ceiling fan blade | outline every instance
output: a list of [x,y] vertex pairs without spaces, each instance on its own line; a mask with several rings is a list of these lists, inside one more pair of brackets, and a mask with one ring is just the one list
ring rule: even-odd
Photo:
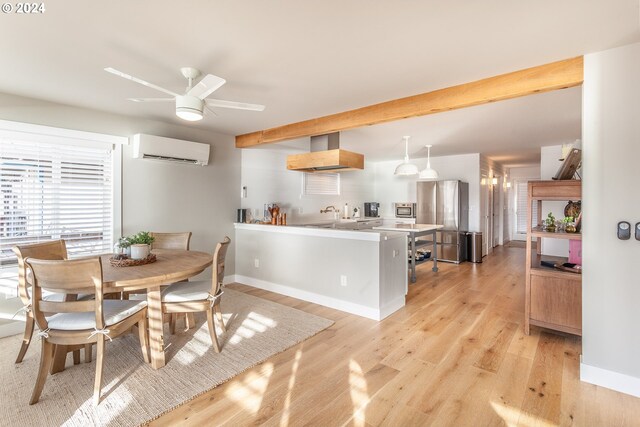
[[151,83],[147,82],[143,80],[122,72],[110,67],[106,67],[104,70],[115,75],[132,81],[143,85],[160,91],[173,96],[178,96],[178,94]]
[[135,102],[175,102],[175,98],[126,98],[129,100]]
[[203,78],[194,86],[187,92],[187,95],[195,96],[201,99],[205,98],[226,83],[226,80],[220,77],[210,74],[208,74]]
[[214,107],[228,108],[233,109],[247,110],[256,111],[262,111],[266,108],[264,105],[244,103],[240,102],[229,101],[216,99],[207,99],[206,101],[207,105]]

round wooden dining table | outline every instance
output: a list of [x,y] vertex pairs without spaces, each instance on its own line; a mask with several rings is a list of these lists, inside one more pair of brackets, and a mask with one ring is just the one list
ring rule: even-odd
[[150,352],[151,364],[154,369],[159,369],[165,365],[163,326],[163,317],[161,301],[161,286],[184,280],[199,274],[212,265],[213,255],[204,252],[194,251],[155,249],[151,251],[157,256],[157,262],[140,266],[122,267],[114,267],[109,263],[110,254],[102,255],[103,279],[103,292],[146,290],[148,306]]

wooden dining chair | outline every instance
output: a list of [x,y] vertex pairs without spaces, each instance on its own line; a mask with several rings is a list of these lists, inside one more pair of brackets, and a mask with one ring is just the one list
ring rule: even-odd
[[[99,257],[71,260],[44,260],[28,258],[24,261],[33,274],[33,314],[40,330],[39,334],[42,344],[42,349],[38,374],[29,404],[36,404],[39,399],[52,366],[54,352],[56,345],[82,345],[95,342],[97,347],[96,367],[93,398],[94,404],[99,404],[100,398],[105,342],[131,330],[133,326],[137,326],[144,361],[149,363],[147,320],[147,301],[103,300],[102,262]],[[43,290],[64,294],[94,294],[95,299],[82,301],[48,301],[43,299]]]
[[219,322],[222,330],[226,331],[220,306],[224,274],[226,252],[231,240],[225,236],[224,241],[217,244],[213,257],[212,281],[193,281],[185,283],[175,283],[171,285],[162,292],[162,303],[163,313],[187,313],[206,312],[209,331],[216,352],[220,352],[220,347],[214,323],[214,312]]
[[168,233],[150,232],[150,236],[154,238],[154,241],[151,246],[151,249],[168,249],[185,250],[189,250],[190,241],[192,234],[191,232]]
[[[31,296],[29,290],[31,286],[30,279],[31,272],[25,266],[24,259],[31,258],[50,260],[63,260],[68,259],[66,245],[64,240],[55,240],[45,242],[26,245],[19,245],[12,248],[13,252],[17,255],[18,267],[18,289],[20,298],[23,304],[23,311],[26,317],[25,328],[19,352],[15,363],[21,363],[29,347],[33,334],[35,322],[32,309]],[[44,300],[51,301],[62,301],[64,298],[64,294],[49,294],[44,296]],[[71,348],[73,352],[74,364],[79,364],[80,354],[79,349]],[[92,349],[90,345],[85,348],[85,361],[90,362]],[[90,296],[81,296],[80,299],[85,299]]]
[[[174,232],[170,233],[158,232],[149,232],[150,236],[154,237],[154,241],[151,246],[151,249],[164,249],[185,250],[189,250],[192,232]],[[189,329],[195,326],[195,321],[192,313],[187,313],[184,317],[185,329]],[[168,319],[172,333],[176,332],[175,331],[177,319],[177,314],[171,314]],[[187,278],[181,282],[188,282]]]

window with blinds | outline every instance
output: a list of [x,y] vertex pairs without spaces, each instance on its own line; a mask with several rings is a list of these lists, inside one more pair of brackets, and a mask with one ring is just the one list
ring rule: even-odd
[[[516,192],[516,234],[527,234],[528,199],[528,182],[515,182]],[[532,206],[532,226],[536,226],[537,210],[537,204],[533,203]]]
[[81,141],[74,137],[65,138],[63,134],[49,138],[45,135],[30,135],[26,133],[4,132],[0,122],[0,185],[2,208],[0,219],[0,271],[3,281],[0,285],[0,291],[4,291],[5,295],[14,293],[2,287],[13,288],[4,281],[8,276],[7,271],[14,271],[17,264],[16,256],[10,248],[14,246],[59,239],[64,239],[70,257],[83,256],[111,252],[114,238],[114,145],[103,141]]
[[303,173],[303,195],[340,195],[340,174],[336,173]]

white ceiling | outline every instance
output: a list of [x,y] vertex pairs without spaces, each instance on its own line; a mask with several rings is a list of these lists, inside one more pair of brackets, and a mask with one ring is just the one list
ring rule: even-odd
[[[138,104],[125,100],[129,97],[155,97],[162,94],[103,72],[108,65],[178,92],[185,88],[178,67],[189,65],[225,78],[228,83],[215,93],[216,98],[266,104],[264,113],[220,109],[194,126],[234,135],[316,117],[631,43],[640,40],[639,0],[539,0],[535,1],[491,0],[479,2],[332,0],[314,2],[294,0],[267,1],[153,0],[66,0],[62,2],[45,2],[46,11],[43,16],[3,15],[0,30],[1,59],[0,92],[146,118],[185,124],[175,117],[170,103]],[[434,154],[480,151],[518,163],[531,154],[514,155],[529,150],[542,139],[571,138],[576,129],[575,114],[568,113],[554,103],[579,108],[578,89],[559,95],[549,94],[480,107],[479,113],[457,111],[347,132],[342,140],[366,141],[367,145],[394,139],[396,147],[404,133],[414,134],[416,144],[434,143]],[[388,158],[389,148],[371,149],[372,158]],[[535,129],[540,122],[564,127],[556,134],[548,129]],[[522,112],[520,117],[508,105]]]
[[341,137],[342,148],[361,151],[370,162],[394,158],[400,160],[404,157],[403,135],[410,135],[409,151],[410,157],[427,157],[426,144],[432,144],[431,156],[440,156],[480,152],[506,166],[522,166],[540,161],[540,147],[573,142],[581,137],[581,111],[582,87],[577,87],[564,90],[551,92],[431,115],[398,121],[342,132]]

